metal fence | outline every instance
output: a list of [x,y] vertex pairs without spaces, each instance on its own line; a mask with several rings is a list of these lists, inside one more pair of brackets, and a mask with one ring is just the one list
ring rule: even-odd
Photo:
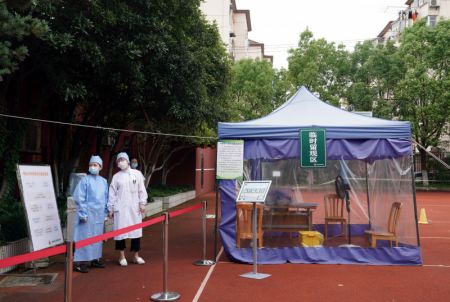
[[[450,183],[450,170],[447,168],[440,162],[431,156],[432,155],[427,154],[426,157],[427,157],[428,173],[428,179],[431,181],[437,182]],[[414,168],[416,179],[422,179],[422,170],[423,170],[421,161],[420,154],[414,154]],[[432,153],[441,160],[450,165],[450,152],[446,151],[440,151]]]

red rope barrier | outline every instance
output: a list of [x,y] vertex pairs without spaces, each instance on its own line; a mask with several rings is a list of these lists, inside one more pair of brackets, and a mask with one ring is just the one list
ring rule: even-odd
[[182,209],[175,211],[169,213],[169,218],[172,218],[180,215],[197,209],[202,207],[203,205],[203,203],[199,203],[195,205],[187,208]]
[[78,249],[91,244],[117,236],[122,234],[127,233],[136,229],[141,228],[152,225],[165,220],[165,216],[163,214],[162,216],[137,224],[127,227],[114,231],[112,231],[96,236],[81,240],[75,243],[75,248]]
[[30,253],[13,256],[5,259],[1,259],[0,262],[0,268],[7,267],[35,260],[52,256],[59,254],[65,253],[66,251],[66,245],[61,245],[57,246],[32,252]]
[[[56,255],[61,254],[66,252],[66,246],[64,245],[54,247],[15,256],[0,260],[0,268],[7,267],[39,259]],[[76,242],[76,249],[86,246],[99,241],[105,240],[109,238],[114,237],[121,234],[129,232],[136,229],[141,228],[152,225],[165,220],[165,216],[163,214],[162,216],[134,225],[114,231],[108,232],[98,236],[92,237]]]
[[[56,255],[61,254],[66,252],[66,246],[64,245],[54,247],[45,249],[25,254],[14,256],[4,259],[0,259],[0,268],[7,267],[39,259]],[[117,236],[121,234],[127,233],[136,229],[141,228],[152,225],[165,220],[165,216],[163,214],[162,216],[134,225],[92,237],[76,242],[75,246],[77,250],[78,249],[91,244],[111,238]],[[188,212],[193,211],[203,206],[203,203],[199,203],[190,207],[169,213],[169,217],[172,218]]]

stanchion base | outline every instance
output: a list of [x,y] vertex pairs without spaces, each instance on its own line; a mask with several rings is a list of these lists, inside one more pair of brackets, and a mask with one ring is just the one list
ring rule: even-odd
[[215,261],[211,260],[207,260],[205,259],[203,260],[198,260],[192,263],[195,265],[200,266],[210,266],[215,264]]
[[153,294],[150,298],[150,300],[155,301],[173,301],[177,300],[181,297],[180,294],[179,294],[175,292],[160,292],[162,293]]
[[361,246],[350,244],[342,244],[337,247],[352,248],[360,248]]
[[260,273],[248,272],[250,273],[246,273],[239,276],[246,278],[259,279],[263,279],[268,277],[272,275],[268,274],[264,274]]

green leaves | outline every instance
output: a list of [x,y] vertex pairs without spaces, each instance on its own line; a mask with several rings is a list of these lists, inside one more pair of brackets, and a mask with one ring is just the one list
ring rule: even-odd
[[396,112],[392,112],[393,104],[390,104],[394,97],[393,91],[396,84],[400,79],[404,71],[404,63],[398,55],[398,50],[393,44],[389,42],[385,45],[379,45],[375,46],[370,40],[365,42],[357,44],[354,50],[350,55],[351,66],[350,83],[348,90],[347,97],[349,104],[352,104],[355,110],[368,111],[373,111],[375,116],[391,119]]
[[425,21],[420,21],[402,33],[399,47],[390,42],[383,45],[375,45],[370,41],[357,44],[353,52],[347,52],[341,47],[322,39],[315,40],[309,30],[302,32],[297,48],[291,50],[289,60],[289,81],[295,86],[306,85],[313,91],[319,93],[321,98],[336,103],[340,99],[344,100],[356,110],[373,111],[375,116],[391,119],[409,120],[412,124],[414,139],[425,146],[437,144],[450,115],[450,46],[450,21],[441,20],[435,27],[426,26]]
[[[27,45],[23,40],[28,36],[33,35],[39,38],[43,36],[48,30],[47,22],[34,18],[25,11],[29,5],[28,1],[8,2],[1,1],[0,4],[0,82],[2,82],[4,77],[12,73],[18,69],[20,63],[30,54]],[[26,14],[24,15],[19,14],[14,10],[18,10]]]
[[445,124],[449,122],[450,110],[450,76],[449,71],[450,53],[448,49],[450,44],[450,21],[441,21],[434,27],[427,26],[423,20],[405,31],[401,38],[401,44],[399,50],[399,55],[405,63],[405,72],[403,77],[395,88],[398,110],[401,118],[412,121],[414,137],[418,142],[425,146],[437,144]]
[[301,34],[297,48],[290,50],[290,54],[288,58],[289,68],[289,78],[293,85],[297,88],[304,85],[313,91],[319,94],[322,99],[337,105],[340,98],[344,94],[349,72],[348,53],[341,44],[337,46],[333,43],[329,43],[324,39],[313,39],[313,34],[307,29]]
[[232,113],[232,119],[236,121],[254,119],[263,116],[269,113],[275,108],[274,104],[275,88],[274,86],[275,72],[269,62],[262,60],[258,60],[244,59],[236,62],[233,67],[231,90],[231,97],[233,102]]

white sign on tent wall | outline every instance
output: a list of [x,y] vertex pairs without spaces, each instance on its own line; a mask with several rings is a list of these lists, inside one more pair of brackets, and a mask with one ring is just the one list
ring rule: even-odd
[[218,142],[217,149],[217,179],[243,179],[243,166],[244,140],[223,140]]
[[36,251],[63,243],[63,239],[60,220],[54,190],[50,166],[26,165],[17,165],[17,175],[20,189],[26,213],[29,230],[29,235],[32,242],[33,250]]

